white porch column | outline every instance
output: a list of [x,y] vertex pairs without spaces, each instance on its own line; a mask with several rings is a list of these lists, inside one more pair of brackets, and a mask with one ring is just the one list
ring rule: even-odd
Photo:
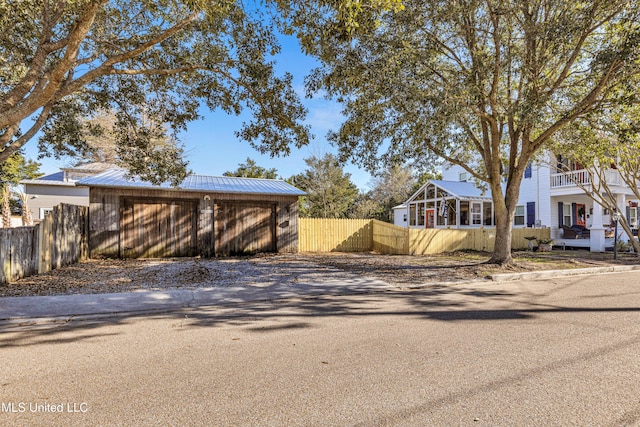
[[590,229],[590,252],[605,252],[605,230],[603,224],[603,211],[602,206],[594,201],[593,204],[592,225]]

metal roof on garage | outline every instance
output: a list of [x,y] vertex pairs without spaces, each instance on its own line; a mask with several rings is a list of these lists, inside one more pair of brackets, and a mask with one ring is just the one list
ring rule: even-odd
[[176,190],[202,192],[227,193],[258,194],[299,196],[305,195],[306,193],[282,180],[230,177],[223,177],[200,175],[188,175],[177,188],[168,183],[156,185],[133,176],[129,176],[125,169],[111,169],[101,173],[81,180],[76,184],[81,186],[138,189]]

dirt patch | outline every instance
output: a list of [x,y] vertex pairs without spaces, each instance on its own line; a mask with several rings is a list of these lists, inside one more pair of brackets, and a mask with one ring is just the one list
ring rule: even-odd
[[[546,270],[582,268],[614,264],[612,253],[597,254],[584,251],[555,251],[549,254],[522,252],[514,253],[515,263],[505,267],[486,264],[489,254],[465,252],[427,256],[382,255],[373,253],[283,254],[248,257],[211,259],[187,258],[133,260],[91,260],[5,285],[0,285],[0,296],[17,296],[123,292],[182,288],[225,287],[247,284],[260,285],[295,283],[302,280],[347,279],[364,276],[379,279],[402,288],[431,283],[478,280],[494,274]],[[621,254],[615,264],[638,264],[640,260],[628,254]]]
[[312,264],[306,258],[295,255],[262,255],[251,257],[209,259],[193,258],[88,260],[75,265],[54,270],[44,274],[24,278],[12,283],[0,286],[0,297],[7,296],[54,295],[75,294],[109,293],[185,288],[186,289],[236,286],[244,284],[249,285],[268,286],[272,284],[294,283],[301,279],[319,281],[338,274],[338,278],[353,278],[353,274],[328,266]]
[[[540,254],[528,252],[517,252],[513,254],[515,262],[506,266],[486,264],[490,257],[487,253],[463,252],[425,256],[411,256],[401,255],[387,256],[372,254],[307,254],[307,258],[318,264],[328,265],[362,275],[371,276],[401,287],[408,287],[434,282],[450,282],[483,279],[496,274],[565,269],[574,269],[609,265],[613,265],[612,254],[594,254],[584,251],[562,251],[562,254]],[[624,253],[615,264],[639,264],[640,260]]]

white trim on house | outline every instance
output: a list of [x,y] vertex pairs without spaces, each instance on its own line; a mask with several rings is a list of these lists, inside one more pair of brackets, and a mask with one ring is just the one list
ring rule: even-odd
[[430,180],[419,189],[403,204],[408,221],[403,224],[395,224],[413,228],[470,228],[488,226],[494,226],[494,212],[490,194],[469,182],[434,180]]

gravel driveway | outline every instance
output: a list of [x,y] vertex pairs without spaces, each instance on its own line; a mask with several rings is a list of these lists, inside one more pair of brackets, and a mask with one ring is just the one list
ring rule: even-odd
[[[487,254],[475,253],[461,253],[432,256],[393,256],[370,253],[286,254],[272,254],[256,256],[208,259],[191,258],[153,259],[124,259],[88,260],[79,264],[23,279],[9,285],[0,285],[0,296],[55,295],[120,292],[184,288],[189,289],[204,287],[226,287],[240,285],[294,284],[298,281],[315,281],[331,279],[347,280],[359,277],[368,277],[381,280],[400,288],[429,283],[482,279],[491,274],[551,269],[591,267],[595,265],[603,265],[604,261],[582,250],[575,258],[569,250],[555,256],[542,256],[529,253],[517,253],[515,264],[504,268],[483,264],[488,258]],[[638,262],[635,257],[620,262]]]
[[90,260],[43,274],[22,279],[12,284],[0,286],[0,296],[52,295],[123,292],[143,290],[182,289],[190,289],[206,287],[228,287],[240,284],[253,285],[259,283],[264,286],[275,283],[282,284],[292,284],[301,279],[314,281],[334,276],[338,278],[350,278],[356,275],[328,266],[318,265],[299,257],[275,255],[250,257],[206,259],[195,258]]

